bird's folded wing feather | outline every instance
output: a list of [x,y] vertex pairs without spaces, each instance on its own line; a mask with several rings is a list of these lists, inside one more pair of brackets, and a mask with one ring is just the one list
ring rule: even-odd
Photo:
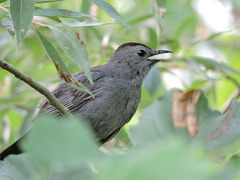
[[[61,82],[59,86],[52,92],[55,97],[59,100],[61,104],[71,112],[79,108],[89,101],[89,100],[93,100],[93,97],[89,94],[85,92],[77,90],[66,83],[65,82]],[[82,73],[78,73],[75,77],[80,83],[85,85],[92,93],[95,97],[101,92],[101,87],[96,84],[99,79],[101,79],[102,75],[98,73],[93,74],[93,79],[94,85],[91,85],[86,76]],[[51,105],[49,103],[46,99],[40,104],[40,109],[37,114],[35,118],[38,118],[44,115],[53,116],[51,117],[55,116],[60,115],[59,111]]]

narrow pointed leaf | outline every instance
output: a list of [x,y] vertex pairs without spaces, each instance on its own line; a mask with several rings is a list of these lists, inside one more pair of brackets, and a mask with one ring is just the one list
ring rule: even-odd
[[8,0],[0,0],[0,3],[6,2]]
[[36,0],[36,3],[46,3],[53,2],[64,1],[62,0]]
[[85,21],[81,21],[83,22],[79,21],[71,20],[72,21],[67,21],[63,22],[63,24],[73,27],[79,27],[90,26],[94,26],[103,25],[107,23],[96,22],[87,20]]
[[116,20],[122,24],[126,26],[128,26],[127,22],[121,17],[121,16],[110,4],[103,0],[90,0],[94,3],[103,9],[108,15],[112,17]]
[[66,9],[56,9],[50,8],[46,8],[44,9],[38,9],[34,11],[34,15],[39,16],[58,16],[73,17],[89,17],[91,16],[80,12],[68,10]]
[[51,26],[48,27],[51,29],[55,36],[59,44],[63,50],[71,59],[74,62],[80,67],[87,77],[90,82],[92,83],[92,80],[90,70],[90,65],[88,56],[88,52],[86,44],[83,38],[84,37],[81,37],[79,33],[73,29],[72,29],[65,31],[61,29]]
[[225,64],[221,63],[218,62],[213,59],[204,57],[200,57],[196,56],[191,58],[193,59],[193,60],[206,65],[211,67],[215,67],[220,69],[224,71],[228,71],[234,73],[238,75],[240,75],[240,71],[237,70],[232,68],[229,66]]
[[70,83],[71,86],[81,91],[87,92],[88,93],[93,96],[91,92],[83,85],[77,82],[72,75],[65,64],[61,57],[52,43],[38,31],[37,30],[35,31],[38,39],[42,45],[47,54],[50,59],[54,64],[57,70],[59,77],[64,80],[68,83]]
[[17,44],[20,45],[23,40],[24,39],[31,24],[33,16],[35,1],[36,0],[10,0],[10,12],[14,27],[14,29],[16,36],[17,40]]

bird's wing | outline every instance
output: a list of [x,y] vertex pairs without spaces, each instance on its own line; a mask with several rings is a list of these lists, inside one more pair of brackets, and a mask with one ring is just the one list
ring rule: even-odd
[[[65,82],[61,82],[59,86],[52,92],[55,97],[59,100],[61,104],[71,112],[79,108],[89,101],[93,99],[93,97],[89,94],[85,92],[77,90],[66,83]],[[94,73],[92,78],[93,78],[94,85],[91,85],[86,76],[82,73],[78,73],[75,77],[78,81],[89,89],[95,97],[101,92],[101,87],[97,85],[97,81],[103,77],[101,73]],[[51,105],[49,103],[46,99],[40,104],[40,109],[37,114],[35,118],[38,118],[44,115],[53,116],[51,117],[55,116],[60,115],[59,111]]]
[[116,136],[116,135],[120,130],[122,128],[119,128],[117,129],[111,133],[111,134],[106,137],[103,137],[99,139],[99,141],[101,144],[105,144],[104,143],[109,141]]

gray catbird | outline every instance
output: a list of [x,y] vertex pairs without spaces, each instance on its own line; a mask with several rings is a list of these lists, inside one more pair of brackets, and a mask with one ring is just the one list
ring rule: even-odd
[[[141,88],[143,80],[150,70],[159,60],[153,59],[148,59],[149,57],[160,54],[167,53],[171,53],[171,51],[165,50],[154,50],[142,44],[131,42],[122,45],[114,52],[110,58],[108,63],[91,68],[92,77],[94,84],[90,84],[86,76],[81,72],[73,76],[81,83],[85,85],[94,95],[95,99],[87,93],[73,88],[65,82],[61,82],[57,88],[53,92],[54,96],[67,108],[70,110],[75,117],[79,116],[84,117],[92,129],[98,141],[102,144],[108,141],[115,136],[122,127],[128,122],[129,122],[136,111],[141,97]],[[52,116],[61,115],[58,111],[45,100],[41,105],[40,110],[37,116],[40,116],[46,114]],[[10,154],[15,154],[22,153],[18,147],[18,141],[1,153],[1,159]]]

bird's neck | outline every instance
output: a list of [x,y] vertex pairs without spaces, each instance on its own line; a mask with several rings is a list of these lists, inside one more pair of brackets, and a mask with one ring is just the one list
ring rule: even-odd
[[116,79],[120,79],[125,81],[126,83],[131,82],[131,84],[137,87],[141,88],[142,83],[146,73],[145,73],[144,69],[142,69],[139,67],[130,63],[126,64],[124,64],[120,62],[121,63],[115,63],[113,64],[109,63],[105,64],[106,68],[106,70],[108,70],[111,75],[112,76],[116,78]]

